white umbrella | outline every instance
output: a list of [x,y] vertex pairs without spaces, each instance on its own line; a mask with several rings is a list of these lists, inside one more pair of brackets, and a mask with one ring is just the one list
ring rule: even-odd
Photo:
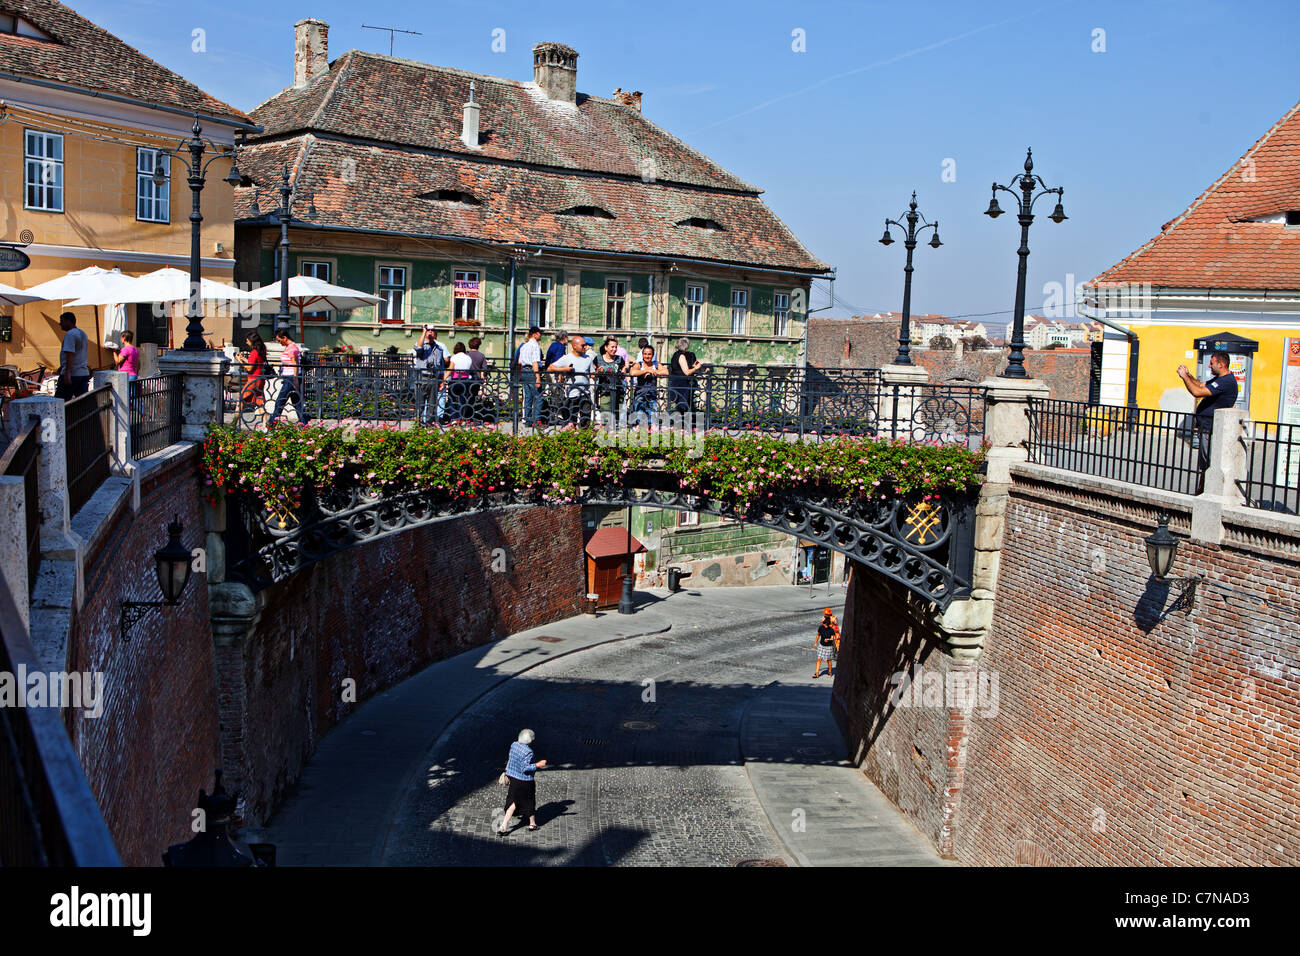
[[[303,312],[310,308],[314,311],[340,311],[377,304],[381,298],[371,294],[331,284],[313,276],[298,275],[289,277],[288,288],[288,306],[297,309],[299,316],[299,342],[303,337]],[[282,283],[276,282],[247,294],[260,300],[258,307],[263,312],[278,310]]]
[[119,288],[132,281],[132,277],[122,274],[119,269],[107,270],[97,266],[93,266],[74,271],[39,284],[26,291],[30,294],[37,295],[47,300],[69,300],[100,295]]
[[[100,293],[86,295],[68,304],[73,306],[127,303],[154,303],[184,301],[190,298],[192,288],[189,273],[169,267],[135,278],[131,278],[120,287]],[[200,291],[201,300],[231,304],[238,310],[246,309],[257,295],[202,277]]]
[[29,290],[22,290],[0,283],[0,304],[15,306],[28,302],[42,300],[46,297],[39,294],[34,294]]

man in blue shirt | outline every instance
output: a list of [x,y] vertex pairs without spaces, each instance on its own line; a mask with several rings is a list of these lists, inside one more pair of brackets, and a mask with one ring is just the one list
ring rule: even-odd
[[1212,377],[1203,383],[1194,378],[1185,365],[1180,365],[1177,371],[1187,390],[1193,396],[1201,399],[1196,408],[1194,419],[1199,451],[1199,468],[1202,474],[1202,483],[1210,461],[1210,443],[1214,413],[1218,408],[1231,408],[1237,403],[1238,387],[1236,377],[1230,368],[1230,356],[1227,352],[1214,351],[1210,359],[1210,369]]

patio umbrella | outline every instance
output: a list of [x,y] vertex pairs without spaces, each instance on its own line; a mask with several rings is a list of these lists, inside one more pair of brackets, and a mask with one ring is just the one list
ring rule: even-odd
[[120,302],[107,307],[105,314],[104,345],[110,348],[117,349],[121,347],[121,333],[127,330],[128,326],[125,307]]
[[[377,304],[381,299],[371,294],[334,285],[312,276],[299,275],[288,278],[288,305],[299,312],[299,341],[302,342],[304,329],[303,312],[310,307],[315,311],[342,311]],[[259,307],[262,312],[278,310],[281,287],[280,281],[252,291],[249,295],[260,300]]]
[[[169,267],[135,278],[131,278],[120,287],[102,292],[84,295],[69,304],[73,306],[127,303],[155,303],[184,301],[190,299],[191,285],[189,273]],[[202,277],[200,291],[201,300],[232,305],[236,309],[248,309],[250,300],[258,298],[257,295]]]
[[[89,296],[101,296],[123,288],[134,280],[116,268],[110,270],[95,266],[90,266],[41,283],[28,290],[29,294],[39,295],[47,301],[59,300],[74,306],[93,303],[67,302]],[[95,339],[99,340],[99,310],[95,306]],[[101,351],[98,356],[102,362],[103,356]]]
[[42,300],[46,297],[39,294],[35,294],[28,290],[22,290],[0,283],[0,304],[15,306],[28,302]]

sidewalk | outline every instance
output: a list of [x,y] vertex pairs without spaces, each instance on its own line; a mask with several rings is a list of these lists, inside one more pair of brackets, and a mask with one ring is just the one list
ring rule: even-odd
[[838,728],[824,704],[809,701],[806,688],[820,682],[807,679],[770,684],[748,707],[741,725],[741,748],[751,786],[785,849],[800,866],[931,866],[956,865],[940,859],[932,845],[864,775],[846,760],[847,750]]

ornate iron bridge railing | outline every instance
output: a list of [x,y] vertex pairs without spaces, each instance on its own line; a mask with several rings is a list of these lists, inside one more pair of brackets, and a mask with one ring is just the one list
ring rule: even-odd
[[443,378],[415,369],[409,356],[366,356],[350,358],[318,357],[303,367],[297,379],[272,378],[263,383],[232,374],[224,386],[226,422],[245,428],[265,427],[282,389],[293,387],[299,401],[285,400],[282,413],[287,420],[378,422],[443,427],[492,424],[517,430],[589,425],[618,429],[647,425],[742,433],[778,433],[809,439],[847,435],[965,443],[976,448],[984,438],[985,390],[975,386],[884,383],[877,369],[826,369],[778,366],[708,367],[690,379],[598,372],[587,375],[543,373],[539,387],[532,374],[489,368],[462,379]]
[[[908,496],[845,498],[815,490],[778,494],[741,511],[734,502],[681,491],[672,475],[651,469],[629,470],[618,484],[591,484],[583,487],[574,503],[642,507],[708,513],[759,525],[825,545],[901,584],[926,601],[945,609],[953,599],[969,593],[974,561],[974,492],[940,497]],[[425,525],[489,510],[536,506],[547,503],[533,492],[506,492],[468,500],[419,489],[385,495],[368,487],[353,474],[343,475],[323,494],[305,499],[301,508],[291,514],[269,510],[254,497],[235,497],[227,530],[229,575],[258,590],[283,580],[308,566],[351,548]]]

